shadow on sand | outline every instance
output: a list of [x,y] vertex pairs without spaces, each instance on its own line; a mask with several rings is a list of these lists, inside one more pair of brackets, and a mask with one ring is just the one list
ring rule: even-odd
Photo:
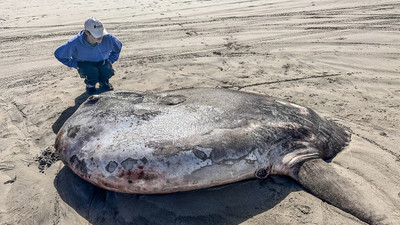
[[83,217],[91,223],[97,225],[110,224],[160,224],[160,225],[171,224],[238,224],[272,208],[284,199],[290,192],[298,190],[302,188],[294,181],[288,178],[279,176],[274,176],[265,180],[248,180],[218,187],[193,191],[169,194],[156,195],[126,194],[109,191],[99,188],[76,176],[69,168],[64,167],[54,180],[54,184],[61,198],[69,205],[73,208]]
[[82,103],[88,99],[89,96],[86,92],[82,94],[75,99],[75,105],[64,110],[56,121],[52,126],[53,131],[56,135],[67,119],[73,115]]

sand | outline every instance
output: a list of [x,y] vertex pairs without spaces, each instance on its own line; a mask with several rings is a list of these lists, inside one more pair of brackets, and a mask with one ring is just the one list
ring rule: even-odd
[[364,224],[355,217],[315,197],[291,179],[275,175],[265,180],[250,180],[226,186],[197,191],[165,195],[131,195],[108,192],[93,186],[77,177],[59,161],[53,153],[56,133],[65,121],[87,97],[83,81],[74,69],[67,68],[53,57],[54,50],[82,29],[84,20],[91,15],[100,18],[108,30],[122,41],[123,47],[119,60],[114,65],[117,74],[110,80],[116,90],[157,91],[195,87],[214,87],[261,93],[280,98],[312,108],[326,117],[350,128],[353,132],[351,144],[330,163],[343,175],[378,195],[365,196],[373,201],[380,196],[386,196],[400,211],[400,63],[400,3],[394,0],[362,1],[325,0],[317,1],[252,0],[201,0],[73,1],[20,1],[3,0],[0,6],[0,224],[251,224]]

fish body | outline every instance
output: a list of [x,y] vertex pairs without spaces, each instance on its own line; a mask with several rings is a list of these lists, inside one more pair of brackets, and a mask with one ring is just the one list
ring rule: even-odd
[[319,116],[311,109],[264,95],[223,89],[205,89],[186,89],[156,93],[146,93],[123,91],[112,92],[91,96],[66,122],[58,133],[55,146],[63,162],[81,177],[97,186],[117,192],[150,194],[178,192],[210,187],[252,178],[265,178],[270,174],[289,175],[293,166],[305,160],[315,158],[329,159],[333,157],[346,146],[350,138],[348,133],[341,127]]

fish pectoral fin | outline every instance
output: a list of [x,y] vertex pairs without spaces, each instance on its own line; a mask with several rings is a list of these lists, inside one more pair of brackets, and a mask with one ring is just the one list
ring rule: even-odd
[[361,187],[350,179],[341,175],[330,165],[321,159],[311,159],[301,162],[292,168],[289,175],[300,183],[302,186],[321,199],[351,214],[364,222],[371,224],[395,224],[395,221],[400,221],[400,216],[395,207],[389,200],[382,199],[382,196],[375,190]]
[[283,174],[287,175],[291,168],[304,161],[311,159],[319,158],[319,151],[316,149],[312,147],[307,147],[305,148],[301,148],[286,154],[283,156],[279,164],[279,166],[274,166],[274,171],[279,174]]
[[310,153],[305,152],[302,154],[294,153],[293,155],[290,153],[285,156],[282,161],[286,168],[291,168],[301,162],[311,159],[319,158],[319,157],[318,153],[314,152],[308,152]]

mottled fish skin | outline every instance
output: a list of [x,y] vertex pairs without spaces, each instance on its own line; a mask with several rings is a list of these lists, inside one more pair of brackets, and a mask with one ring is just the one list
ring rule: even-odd
[[292,167],[302,161],[312,158],[327,159],[333,157],[346,146],[350,138],[347,132],[337,125],[318,116],[313,110],[264,95],[221,89],[184,89],[159,93],[145,93],[121,91],[92,96],[69,118],[58,133],[55,146],[63,162],[82,178],[100,187],[117,192],[150,194],[159,193],[167,193],[204,188],[256,177],[264,178],[271,174],[280,174],[287,175]]

